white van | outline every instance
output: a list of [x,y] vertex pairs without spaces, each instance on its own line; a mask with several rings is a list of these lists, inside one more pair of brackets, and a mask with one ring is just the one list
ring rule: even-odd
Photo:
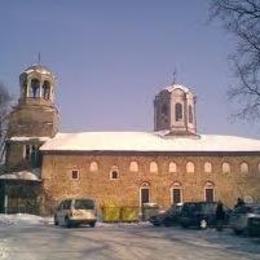
[[69,228],[75,226],[77,226],[81,224],[87,224],[91,226],[89,227],[95,227],[95,226],[97,219],[97,213],[96,208],[95,201],[91,199],[81,198],[72,198],[70,199],[66,199],[60,202],[58,207],[54,215],[54,224],[57,225],[64,225]]

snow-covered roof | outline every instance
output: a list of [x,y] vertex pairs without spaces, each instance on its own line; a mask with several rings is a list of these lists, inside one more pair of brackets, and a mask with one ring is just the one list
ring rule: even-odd
[[12,141],[23,142],[36,140],[41,142],[45,142],[49,140],[51,138],[49,137],[45,137],[47,136],[41,137],[34,137],[18,136],[14,136],[10,138],[7,140]]
[[59,133],[52,139],[46,142],[40,149],[43,151],[126,151],[149,152],[260,152],[260,140],[232,136],[210,135],[200,135],[199,137],[179,136],[173,136],[165,135],[165,132],[87,132],[83,132],[81,133]]
[[30,73],[35,71],[36,72],[47,75],[53,75],[53,73],[50,69],[43,65],[39,64],[34,64],[36,65],[33,65],[29,67],[24,70],[25,73]]
[[17,172],[12,172],[0,175],[0,179],[13,180],[25,180],[36,181],[40,181],[40,171],[39,169],[35,169],[31,171],[26,170]]
[[190,90],[186,87],[182,85],[178,84],[174,84],[172,85],[165,88],[165,89],[170,92],[174,91],[176,89],[180,89],[184,91],[186,93],[190,92]]

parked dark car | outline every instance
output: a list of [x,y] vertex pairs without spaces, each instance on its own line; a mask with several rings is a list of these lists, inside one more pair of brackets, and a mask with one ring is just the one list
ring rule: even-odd
[[[203,229],[205,229],[208,227],[215,227],[216,225],[216,211],[217,203],[215,202],[188,202],[183,204],[182,210],[180,216],[180,222],[181,226],[186,228],[191,227],[195,227]],[[224,206],[223,206],[225,213],[224,225],[228,224],[229,217],[231,210]]]
[[246,205],[242,205],[239,207],[235,208],[230,217],[230,225],[233,230],[235,234],[243,234],[241,233],[247,234],[251,236],[260,236],[260,204],[244,204]]
[[182,205],[180,202],[179,204],[175,204],[171,206],[168,210],[162,213],[160,213],[149,218],[149,221],[155,226],[170,226],[175,225],[179,223],[179,218],[182,207]]

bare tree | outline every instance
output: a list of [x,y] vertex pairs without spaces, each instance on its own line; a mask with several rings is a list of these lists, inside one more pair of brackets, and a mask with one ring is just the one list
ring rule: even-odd
[[236,42],[236,46],[234,51],[230,57],[233,67],[235,76],[238,80],[238,83],[234,86],[232,86],[228,92],[228,96],[232,100],[238,101],[240,107],[236,115],[244,119],[260,119],[260,0],[211,0],[210,16],[213,20],[219,18],[222,22],[226,30],[234,35]]
[[7,123],[8,115],[10,110],[10,106],[11,97],[8,91],[6,86],[1,82],[0,83],[0,162],[1,164],[4,148],[4,144],[6,133],[7,127]]

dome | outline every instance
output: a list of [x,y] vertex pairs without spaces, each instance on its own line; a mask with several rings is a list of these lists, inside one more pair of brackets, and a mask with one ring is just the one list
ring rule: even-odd
[[53,72],[50,69],[43,65],[37,64],[38,65],[33,65],[24,70],[24,73],[28,74],[29,73],[36,72],[41,74],[54,76]]

